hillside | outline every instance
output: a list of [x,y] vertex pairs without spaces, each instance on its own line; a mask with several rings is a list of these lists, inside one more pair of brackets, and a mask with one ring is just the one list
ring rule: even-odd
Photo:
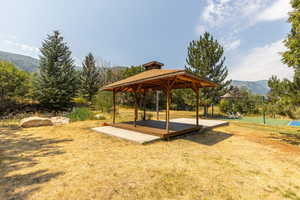
[[[3,60],[8,61],[19,67],[22,70],[29,72],[36,72],[38,69],[38,59],[33,58],[29,56],[25,56],[23,55],[0,51],[0,60]],[[253,81],[245,81],[233,80],[232,83],[233,86],[242,87],[244,87],[248,89],[252,92],[256,94],[266,94],[269,90],[269,89],[267,85],[267,80]],[[114,66],[113,69],[117,71],[122,70],[123,70],[127,67],[121,66]],[[76,65],[76,69],[80,69],[80,67]]]
[[1,51],[0,52],[0,60],[3,60],[8,61],[19,67],[19,69],[30,72],[33,72],[37,71],[38,67],[38,59],[33,58],[29,56],[25,56],[23,55],[17,54]]
[[[1,51],[0,52],[0,60],[8,61],[12,63],[18,67],[20,69],[29,72],[34,72],[38,71],[38,64],[39,60],[31,57],[19,54],[12,53]],[[124,70],[127,68],[124,66],[114,66],[111,68],[116,71]],[[75,66],[76,69],[79,70],[81,69],[81,66]]]
[[268,81],[267,80],[251,81],[243,81],[233,80],[232,83],[233,87],[234,86],[240,87],[238,88],[244,87],[251,91],[253,93],[258,94],[262,94],[264,95],[268,93],[270,89],[269,88],[267,84]]

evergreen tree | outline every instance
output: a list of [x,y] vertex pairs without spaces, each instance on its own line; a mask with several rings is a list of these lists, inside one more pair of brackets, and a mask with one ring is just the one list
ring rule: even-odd
[[88,100],[91,101],[93,96],[96,94],[102,82],[101,77],[101,73],[99,68],[97,68],[96,63],[96,62],[93,55],[90,52],[85,58],[82,64],[82,71],[80,76],[81,84],[81,91],[84,96],[87,96]]
[[201,77],[213,81],[219,85],[215,88],[202,88],[200,91],[200,103],[205,107],[204,111],[205,117],[207,114],[208,106],[213,103],[218,103],[220,99],[220,96],[224,95],[228,91],[231,80],[226,80],[228,74],[228,70],[224,64],[225,60],[223,47],[206,31],[202,37],[201,35],[199,40],[194,40],[189,43],[188,50],[188,55],[186,61],[188,65],[185,69],[196,74]]
[[58,31],[54,31],[53,35],[48,35],[47,39],[43,41],[42,46],[40,49],[41,54],[40,59],[39,67],[40,73],[36,81],[35,86],[35,95],[38,101],[44,106],[48,108],[56,110],[60,110],[65,109],[71,106],[72,97],[74,99],[78,85],[78,81],[76,72],[74,68],[74,62],[71,56],[71,52],[68,47],[63,38]]

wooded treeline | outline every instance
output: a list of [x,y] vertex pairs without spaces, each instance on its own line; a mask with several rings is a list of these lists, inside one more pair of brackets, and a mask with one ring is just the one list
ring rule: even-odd
[[276,76],[273,76],[269,79],[268,84],[271,89],[270,93],[268,95],[268,105],[271,109],[273,115],[278,114],[286,115],[294,119],[294,114],[300,104],[300,39],[299,35],[300,25],[300,0],[291,0],[291,5],[294,11],[289,12],[289,16],[288,21],[291,25],[291,29],[286,40],[284,40],[284,44],[287,48],[287,51],[281,53],[282,58],[282,62],[288,66],[294,69],[294,75],[292,80],[285,79],[281,80]]
[[[110,113],[112,105],[112,93],[98,91],[102,86],[136,74],[145,70],[142,66],[120,67],[112,67],[107,63],[97,61],[92,53],[88,53],[84,59],[80,68],[75,68],[74,60],[70,49],[59,31],[55,31],[43,41],[40,49],[39,72],[30,74],[19,69],[10,62],[0,61],[0,115],[12,112],[23,107],[18,105],[34,105],[34,109],[53,111],[69,110],[76,106],[85,106]],[[228,70],[225,64],[224,49],[214,37],[207,32],[200,36],[198,40],[191,41],[187,46],[186,70],[199,76],[217,83],[218,87],[200,89],[200,106],[204,107],[204,115],[208,116],[208,107],[218,105],[223,113],[257,114],[265,111],[270,115],[286,115],[293,118],[293,113],[300,104],[300,55],[299,51],[300,41],[298,34],[300,27],[299,11],[300,3],[296,0],[290,2],[294,9],[289,18],[292,28],[288,37],[284,42],[288,50],[282,54],[282,61],[295,71],[293,80],[280,80],[274,75],[268,82],[271,92],[265,97],[255,95],[244,89],[230,86],[231,80],[228,79]],[[171,109],[178,110],[193,110],[196,104],[194,94],[191,89],[178,89],[172,91],[171,102]],[[118,103],[124,106],[132,106],[134,102],[132,93],[119,94]],[[146,97],[146,108],[155,110],[155,92],[149,92]],[[160,93],[160,109],[164,109],[165,105],[164,93]],[[226,93],[231,98],[222,98]]]
[[[0,63],[1,83],[1,89],[0,93],[1,103],[1,111],[11,111],[16,104],[21,103],[27,103],[38,104],[40,108],[46,109],[52,111],[68,110],[77,105],[85,105],[108,112],[110,111],[111,103],[111,94],[107,92],[100,92],[99,89],[105,85],[141,72],[145,70],[142,66],[120,67],[111,67],[104,62],[97,62],[92,53],[88,54],[82,63],[81,69],[76,71],[72,53],[60,32],[54,30],[53,34],[49,35],[42,43],[40,50],[39,67],[39,72],[30,74],[21,70],[9,63],[4,61]],[[230,81],[225,81],[228,72],[224,64],[223,48],[218,43],[209,33],[205,33],[198,41],[192,41],[188,48],[189,57],[187,63],[186,69],[204,78],[210,79],[218,83],[220,87],[202,92],[201,105],[207,106],[213,103],[218,103],[219,97],[227,92]],[[172,101],[172,109],[179,109],[189,110],[194,109],[195,99],[191,90],[187,89],[173,90]],[[132,94],[124,94],[117,99],[121,105],[132,106],[134,102]],[[146,107],[153,110],[155,106],[155,97],[154,92],[147,94]],[[164,109],[164,94],[160,93],[160,101],[161,109]],[[204,55],[214,55],[210,57]],[[210,62],[209,66],[205,65]]]

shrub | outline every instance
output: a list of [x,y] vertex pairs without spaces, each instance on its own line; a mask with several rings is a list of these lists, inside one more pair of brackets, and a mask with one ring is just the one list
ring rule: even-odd
[[88,102],[85,98],[81,97],[75,97],[77,98],[73,98],[73,102],[77,104],[88,104]]
[[84,107],[80,108],[75,108],[71,113],[67,115],[68,119],[69,117],[71,121],[82,121],[92,119],[94,119],[94,114],[87,108]]
[[221,112],[226,113],[231,112],[232,111],[232,107],[230,102],[228,102],[230,101],[226,99],[222,99],[220,103],[220,108]]
[[110,113],[112,110],[113,102],[112,98],[112,94],[111,92],[103,91],[101,92],[99,92],[93,99],[93,104],[96,109],[101,111],[102,112]]
[[75,102],[75,106],[78,107],[88,107],[89,106],[89,102],[83,97],[75,97],[77,98],[73,98],[72,101],[74,104]]

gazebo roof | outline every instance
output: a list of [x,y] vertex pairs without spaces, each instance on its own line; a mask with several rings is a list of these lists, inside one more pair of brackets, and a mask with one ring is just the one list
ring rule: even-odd
[[163,84],[167,81],[172,81],[173,83],[172,89],[183,88],[187,88],[200,87],[215,87],[218,85],[211,81],[202,78],[184,70],[159,69],[151,69],[129,77],[119,81],[112,83],[101,88],[101,90],[110,91],[131,92],[135,91],[136,92],[142,92],[148,89],[157,90],[163,90]]

